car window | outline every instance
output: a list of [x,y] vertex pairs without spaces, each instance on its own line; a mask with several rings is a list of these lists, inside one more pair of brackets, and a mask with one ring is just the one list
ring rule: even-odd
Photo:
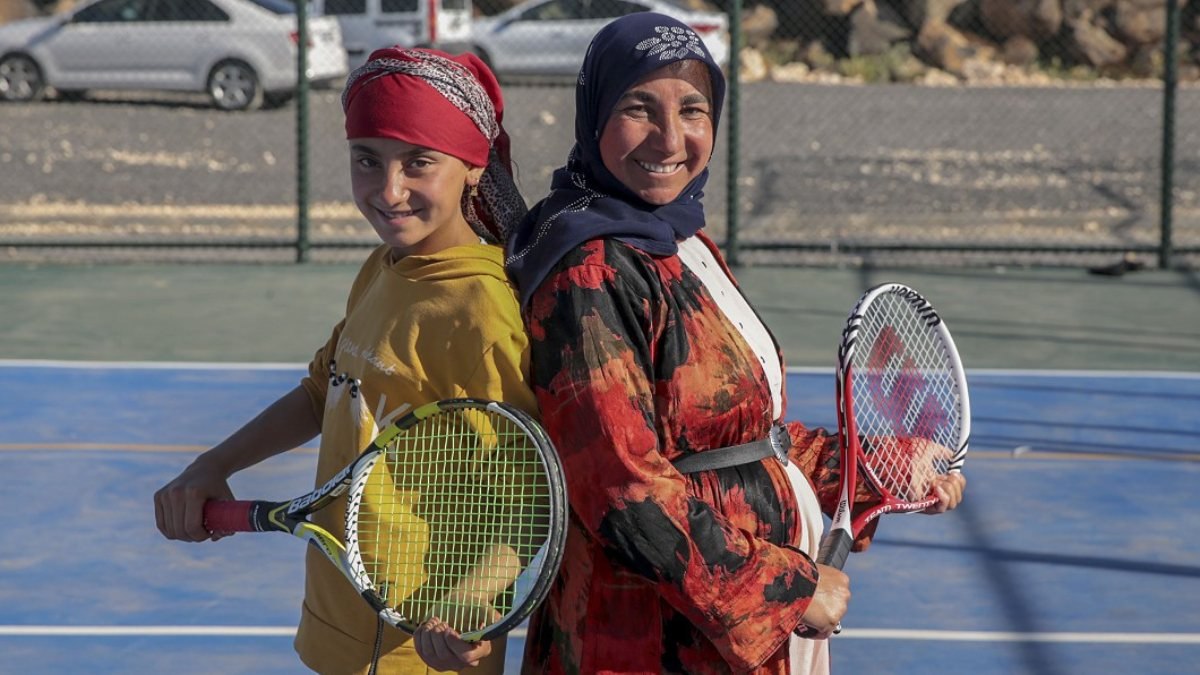
[[469,0],[444,0],[442,4],[443,8],[447,10],[467,10],[471,9]]
[[531,8],[520,16],[518,20],[531,21],[552,21],[575,20],[582,18],[581,9],[577,0],[551,0]]
[[346,15],[360,15],[366,13],[366,0],[326,0],[323,12],[327,15],[337,16]]
[[229,16],[223,10],[207,0],[157,0],[151,15],[151,20],[167,22],[214,22],[229,21]]
[[381,0],[381,12],[385,13],[415,12],[419,9],[418,0]]
[[639,12],[648,11],[649,7],[624,0],[583,0],[583,19],[609,19]]
[[[249,0],[247,1],[275,14],[282,15],[286,15],[295,14],[295,3],[290,0]],[[312,6],[310,1],[308,6]]]
[[75,14],[71,21],[89,23],[114,22],[144,21],[148,19],[152,0],[102,0],[97,3],[89,6]]

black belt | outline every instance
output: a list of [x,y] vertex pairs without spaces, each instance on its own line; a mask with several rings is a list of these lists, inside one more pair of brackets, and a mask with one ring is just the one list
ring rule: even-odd
[[672,462],[678,471],[684,474],[730,467],[755,462],[774,455],[785,467],[788,463],[788,451],[791,446],[791,439],[785,427],[780,424],[774,424],[767,438],[740,445],[712,449],[685,456]]

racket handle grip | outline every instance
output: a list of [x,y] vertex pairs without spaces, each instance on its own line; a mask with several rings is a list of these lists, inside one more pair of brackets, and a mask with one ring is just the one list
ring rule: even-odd
[[235,501],[209,500],[203,506],[203,516],[205,528],[211,532],[256,532],[260,530],[257,524],[256,512],[259,502],[253,501]]
[[843,529],[838,529],[833,531],[822,540],[817,559],[818,563],[839,569],[843,569],[853,544],[853,539],[849,532]]

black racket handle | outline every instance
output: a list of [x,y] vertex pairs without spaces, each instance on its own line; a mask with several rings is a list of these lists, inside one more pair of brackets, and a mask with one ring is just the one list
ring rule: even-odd
[[[824,538],[818,552],[817,563],[834,567],[842,570],[853,545],[853,537],[845,529],[837,529]],[[839,622],[832,633],[837,634],[841,632],[843,626]]]
[[853,544],[853,538],[847,530],[837,528],[822,540],[817,559],[818,563],[839,569],[843,569]]

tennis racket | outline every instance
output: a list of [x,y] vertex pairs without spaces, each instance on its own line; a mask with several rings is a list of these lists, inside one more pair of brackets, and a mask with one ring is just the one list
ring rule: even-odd
[[[840,497],[829,534],[822,540],[817,562],[842,569],[854,540],[866,525],[886,512],[919,512],[938,502],[931,488],[936,477],[961,470],[967,454],[970,429],[970,408],[965,374],[950,332],[932,306],[915,290],[898,283],[884,283],[867,291],[851,311],[839,345],[836,389],[842,476]],[[880,498],[877,503],[852,518],[852,508],[860,482]]]
[[[205,526],[212,532],[286,532],[314,545],[342,572],[383,621],[410,634],[431,616],[440,618],[469,642],[493,639],[519,625],[546,596],[561,560],[566,535],[567,511],[565,484],[558,455],[542,427],[523,411],[502,403],[465,398],[439,401],[419,407],[384,429],[358,458],[315,491],[288,501],[208,501],[204,508]],[[347,499],[344,541],[309,520],[308,516],[346,493]]]

